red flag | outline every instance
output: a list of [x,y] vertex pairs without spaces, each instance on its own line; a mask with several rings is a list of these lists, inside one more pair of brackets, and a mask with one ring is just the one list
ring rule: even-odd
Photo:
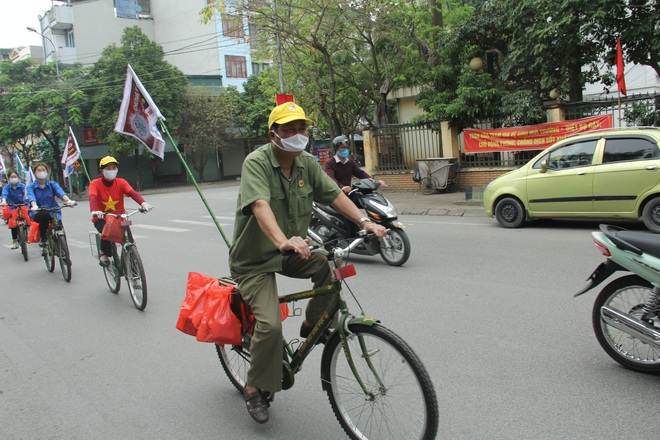
[[616,67],[617,67],[616,79],[619,91],[623,96],[627,96],[626,86],[625,82],[624,73],[624,64],[622,50],[620,41],[617,37]]
[[276,101],[278,106],[287,102],[295,102],[294,99],[294,95],[288,94],[276,94]]
[[155,124],[159,118],[165,119],[142,84],[130,65],[128,65],[123,97],[121,104],[117,121],[114,130],[120,133],[129,135],[134,137],[141,141],[153,154],[163,159],[165,143]]

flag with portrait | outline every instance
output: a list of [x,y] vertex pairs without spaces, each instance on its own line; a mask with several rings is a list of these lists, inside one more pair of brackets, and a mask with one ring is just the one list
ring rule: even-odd
[[127,74],[122,101],[114,130],[120,133],[134,137],[144,144],[149,151],[163,160],[164,154],[165,142],[156,125],[157,119],[165,119],[152,99],[129,64],[127,70]]

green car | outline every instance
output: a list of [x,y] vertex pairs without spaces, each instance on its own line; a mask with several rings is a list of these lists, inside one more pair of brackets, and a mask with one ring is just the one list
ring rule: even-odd
[[487,185],[483,197],[484,205],[487,215],[494,216],[503,227],[514,228],[522,226],[526,221],[543,218],[595,218],[599,219],[642,220],[647,228],[656,233],[660,233],[660,129],[653,127],[610,129],[587,132],[569,136],[543,151],[522,167],[498,177]]

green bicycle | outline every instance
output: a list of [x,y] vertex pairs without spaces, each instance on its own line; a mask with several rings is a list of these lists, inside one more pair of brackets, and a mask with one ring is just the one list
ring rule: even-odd
[[[65,231],[63,226],[57,215],[53,215],[46,233],[46,245],[42,250],[42,254],[48,271],[53,273],[55,265],[55,257],[57,256],[63,277],[66,282],[70,282],[72,274],[71,271],[71,260]],[[40,208],[36,211],[42,211],[54,213],[60,211],[62,207],[74,207],[71,205],[63,205],[52,208]]]
[[[342,283],[346,284],[345,278],[356,274],[352,265],[338,267],[337,261],[348,255],[362,240],[356,240],[343,250],[330,242],[317,250],[327,254],[328,263],[334,268],[335,280],[332,284],[311,290],[280,296],[279,303],[288,303],[320,295],[333,295],[330,304],[306,339],[302,340],[283,341],[283,390],[290,389],[294,384],[295,373],[299,372],[304,361],[319,341],[325,340],[321,364],[322,389],[327,393],[333,412],[346,433],[353,439],[435,439],[439,421],[437,399],[431,379],[420,359],[406,342],[375,319],[365,317],[363,310],[359,317],[353,316],[341,294]],[[231,278],[220,278],[220,284],[233,285],[235,289],[231,295],[232,309],[243,323],[243,340],[241,345],[229,346],[215,345],[221,365],[233,385],[242,393],[246,383],[250,357],[249,346],[254,322],[249,313],[242,313],[248,306],[241,307],[242,299]],[[337,329],[330,330],[333,318],[339,312]],[[322,244],[322,239],[310,231],[310,237]]]
[[[112,253],[109,257],[110,265],[103,267],[104,275],[107,284],[112,293],[118,293],[121,286],[121,276],[125,278],[130,295],[135,307],[142,312],[147,306],[147,284],[145,270],[130,228],[132,222],[128,218],[138,212],[146,212],[141,208],[128,213],[122,214],[105,213],[104,216],[113,216],[118,218],[124,233],[123,243],[118,243],[122,252],[118,252],[117,243],[111,243]],[[101,234],[93,231],[90,235],[90,243],[93,257],[99,259],[99,254]]]

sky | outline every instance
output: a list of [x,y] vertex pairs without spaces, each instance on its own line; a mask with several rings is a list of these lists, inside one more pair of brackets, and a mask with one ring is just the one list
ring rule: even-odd
[[[51,8],[52,0],[0,0],[0,48],[13,48],[21,46],[35,45],[42,46],[42,40],[40,36],[32,32],[27,31],[25,27],[31,27],[40,32],[40,26],[38,16],[42,15]],[[56,4],[62,4],[57,1]]]

